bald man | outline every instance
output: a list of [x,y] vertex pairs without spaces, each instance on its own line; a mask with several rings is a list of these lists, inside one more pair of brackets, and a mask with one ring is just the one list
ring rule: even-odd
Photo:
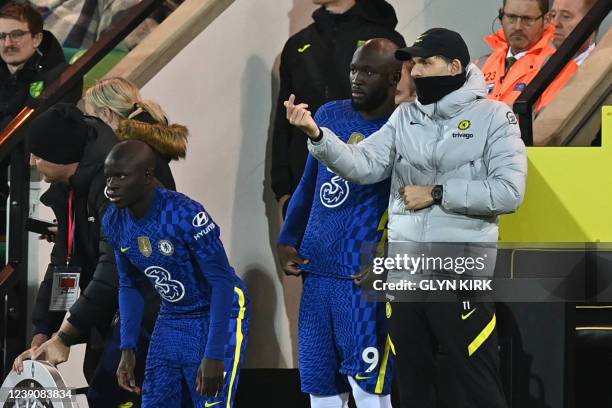
[[[351,280],[363,265],[362,255],[372,256],[383,235],[390,185],[388,180],[366,186],[348,182],[309,155],[304,174],[290,201],[277,247],[280,262],[286,274],[305,276],[300,308],[299,327],[299,365],[302,391],[309,394],[312,408],[341,408],[347,406],[350,390],[358,408],[379,407],[390,407],[390,392],[394,361],[390,352],[384,303],[366,302],[362,297],[362,289]],[[388,119],[396,107],[395,98],[402,65],[394,56],[398,47],[390,40],[373,38],[355,52],[350,65],[351,99],[328,102],[316,112],[317,123],[333,130],[345,143],[357,144],[379,129]]]
[[220,239],[220,230],[202,205],[179,193],[156,187],[154,176],[155,155],[149,146],[139,141],[131,140],[120,143],[113,148],[105,161],[106,192],[111,204],[103,220],[104,231],[115,251],[120,283],[119,297],[122,357],[117,372],[119,386],[132,392],[140,393],[141,389],[134,379],[135,351],[140,330],[144,303],[140,290],[147,278],[161,296],[160,313],[150,342],[142,394],[142,407],[233,407],[240,368],[243,360],[248,330],[247,295],[244,285],[230,265]]

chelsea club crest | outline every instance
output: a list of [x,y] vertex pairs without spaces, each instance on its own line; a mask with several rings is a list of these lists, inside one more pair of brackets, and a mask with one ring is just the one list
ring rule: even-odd
[[167,256],[171,256],[174,252],[174,248],[172,244],[169,240],[160,240],[158,243],[158,248],[161,254]]

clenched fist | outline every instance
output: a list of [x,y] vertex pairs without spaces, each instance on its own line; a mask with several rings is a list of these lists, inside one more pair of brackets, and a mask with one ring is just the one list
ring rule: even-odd
[[400,188],[399,193],[403,200],[407,210],[419,210],[431,206],[434,202],[432,195],[432,190],[434,186],[419,186],[409,185]]

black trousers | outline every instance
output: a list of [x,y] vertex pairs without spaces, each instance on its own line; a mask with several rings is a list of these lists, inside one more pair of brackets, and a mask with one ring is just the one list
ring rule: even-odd
[[395,348],[397,365],[397,382],[402,408],[506,408],[499,371],[499,355],[496,326],[495,305],[491,302],[474,302],[467,300],[450,303],[435,303],[395,302],[391,304],[390,327],[390,335]]

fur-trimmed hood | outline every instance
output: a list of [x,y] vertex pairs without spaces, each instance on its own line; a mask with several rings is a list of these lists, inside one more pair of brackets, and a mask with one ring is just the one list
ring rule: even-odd
[[119,140],[138,140],[146,143],[163,156],[173,160],[177,160],[186,156],[188,130],[185,126],[177,124],[166,125],[157,123],[153,124],[148,123],[137,120],[128,119],[121,122],[118,127],[116,132]]

